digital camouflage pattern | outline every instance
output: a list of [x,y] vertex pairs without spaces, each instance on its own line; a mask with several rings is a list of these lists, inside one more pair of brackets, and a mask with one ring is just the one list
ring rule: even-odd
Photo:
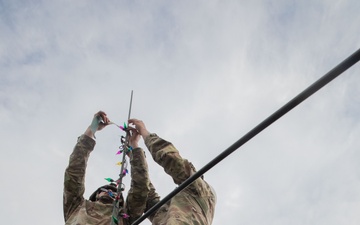
[[[95,140],[85,135],[79,136],[79,138],[70,157],[69,164],[65,172],[64,185],[63,204],[65,224],[68,225],[110,225],[111,219],[113,204],[105,204],[98,202],[93,202],[85,199],[83,195],[85,191],[85,187],[84,183],[85,179],[85,173],[89,156],[95,145]],[[119,225],[126,225],[130,224],[142,215],[146,205],[146,199],[150,190],[149,179],[147,171],[147,165],[143,150],[137,147],[130,152],[131,176],[132,180],[131,185],[126,202],[124,210],[131,218],[119,221]]]
[[127,220],[128,224],[132,224],[136,220],[143,214],[146,207],[147,198],[150,190],[150,181],[148,171],[148,165],[146,160],[144,151],[140,148],[136,148],[131,150],[130,154],[131,176],[131,186],[128,192],[125,211],[131,217]]
[[[199,178],[175,196],[150,216],[149,218],[153,225],[211,225],[213,220],[216,201],[216,197],[210,185],[201,178]],[[164,168],[165,172],[171,176],[176,184],[180,184],[196,172],[194,166],[187,160],[182,158],[176,148],[169,142],[162,139],[155,134],[152,134],[146,138],[145,143],[155,161]],[[151,208],[151,207],[161,200],[150,182],[150,191],[147,203],[147,209]]]

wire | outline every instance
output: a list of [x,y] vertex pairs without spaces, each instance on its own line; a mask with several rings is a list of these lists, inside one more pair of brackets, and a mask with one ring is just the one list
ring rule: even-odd
[[360,60],[360,49],[359,49],[315,82],[291,100],[267,118],[255,127],[233,144],[198,171],[186,180],[180,185],[155,205],[151,208],[131,225],[137,225],[139,224],[163,205],[178,193],[221,161],[258,134],[273,123],[291,110],[309,97],[334,79],[342,73],[348,69]]

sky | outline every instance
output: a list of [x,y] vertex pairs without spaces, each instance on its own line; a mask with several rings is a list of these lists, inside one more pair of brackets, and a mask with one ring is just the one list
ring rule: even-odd
[[[0,119],[2,123],[0,148],[1,154],[0,163],[2,184],[0,188],[0,215],[3,224],[64,225],[62,202],[64,172],[77,139],[87,128],[96,112],[103,110],[113,122],[121,124],[127,121],[131,89],[134,91],[131,117],[143,120],[150,131],[173,143],[184,157],[200,169],[274,112],[357,50],[360,46],[360,0],[301,1],[285,0],[243,0],[125,1],[65,0],[46,1],[0,0]],[[338,224],[356,225],[360,224],[360,116],[360,64],[355,65],[219,163],[205,174],[205,180],[213,186],[217,194],[217,203],[213,224],[275,225]],[[91,153],[86,174],[86,198],[109,177],[117,178],[119,172],[117,151],[123,132],[115,126],[109,126],[97,133],[95,150]],[[151,158],[147,156],[151,180],[163,198],[176,187],[172,180]],[[128,188],[130,175],[123,179]],[[145,148],[142,139],[139,144]]]

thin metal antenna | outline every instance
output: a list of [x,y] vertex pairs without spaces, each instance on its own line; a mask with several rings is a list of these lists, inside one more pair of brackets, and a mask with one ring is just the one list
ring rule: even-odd
[[[133,93],[133,89],[131,92],[130,102],[128,116],[128,121],[130,118],[132,106]],[[127,124],[128,126],[128,122],[127,120]]]
[[[124,168],[126,161],[126,156],[128,149],[129,146],[130,132],[128,128],[128,121],[126,122],[127,126],[123,128],[126,133],[125,140],[121,139],[122,140],[123,154],[120,172],[118,181],[118,185],[117,190],[118,196],[122,195],[122,180],[125,175],[124,174]],[[121,216],[119,211],[120,209],[120,203],[118,198],[114,202],[113,207],[112,216],[110,225],[117,225],[119,224],[119,220]],[[131,113],[133,94],[133,89],[131,92],[130,103],[129,107],[128,120],[130,119]],[[115,124],[115,125],[119,127],[119,126]]]

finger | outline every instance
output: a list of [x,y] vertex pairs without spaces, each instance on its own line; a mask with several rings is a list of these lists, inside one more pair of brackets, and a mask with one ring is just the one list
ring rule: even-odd
[[100,124],[105,124],[106,123],[104,117],[102,117],[101,115],[97,117]]
[[134,133],[138,133],[137,129],[132,127],[128,127],[129,130]]
[[129,119],[128,122],[131,123],[129,122],[133,123],[136,123],[140,121],[140,120],[133,118],[131,119]]
[[98,111],[95,115],[95,116],[99,116],[104,115],[106,116],[106,113],[100,110],[101,111]]
[[96,117],[97,117],[100,123],[102,123],[107,124],[108,122],[107,116],[105,112],[101,111],[100,111],[96,113],[95,116]]
[[130,136],[133,138],[136,134],[136,131],[132,130],[128,131],[130,132]]

